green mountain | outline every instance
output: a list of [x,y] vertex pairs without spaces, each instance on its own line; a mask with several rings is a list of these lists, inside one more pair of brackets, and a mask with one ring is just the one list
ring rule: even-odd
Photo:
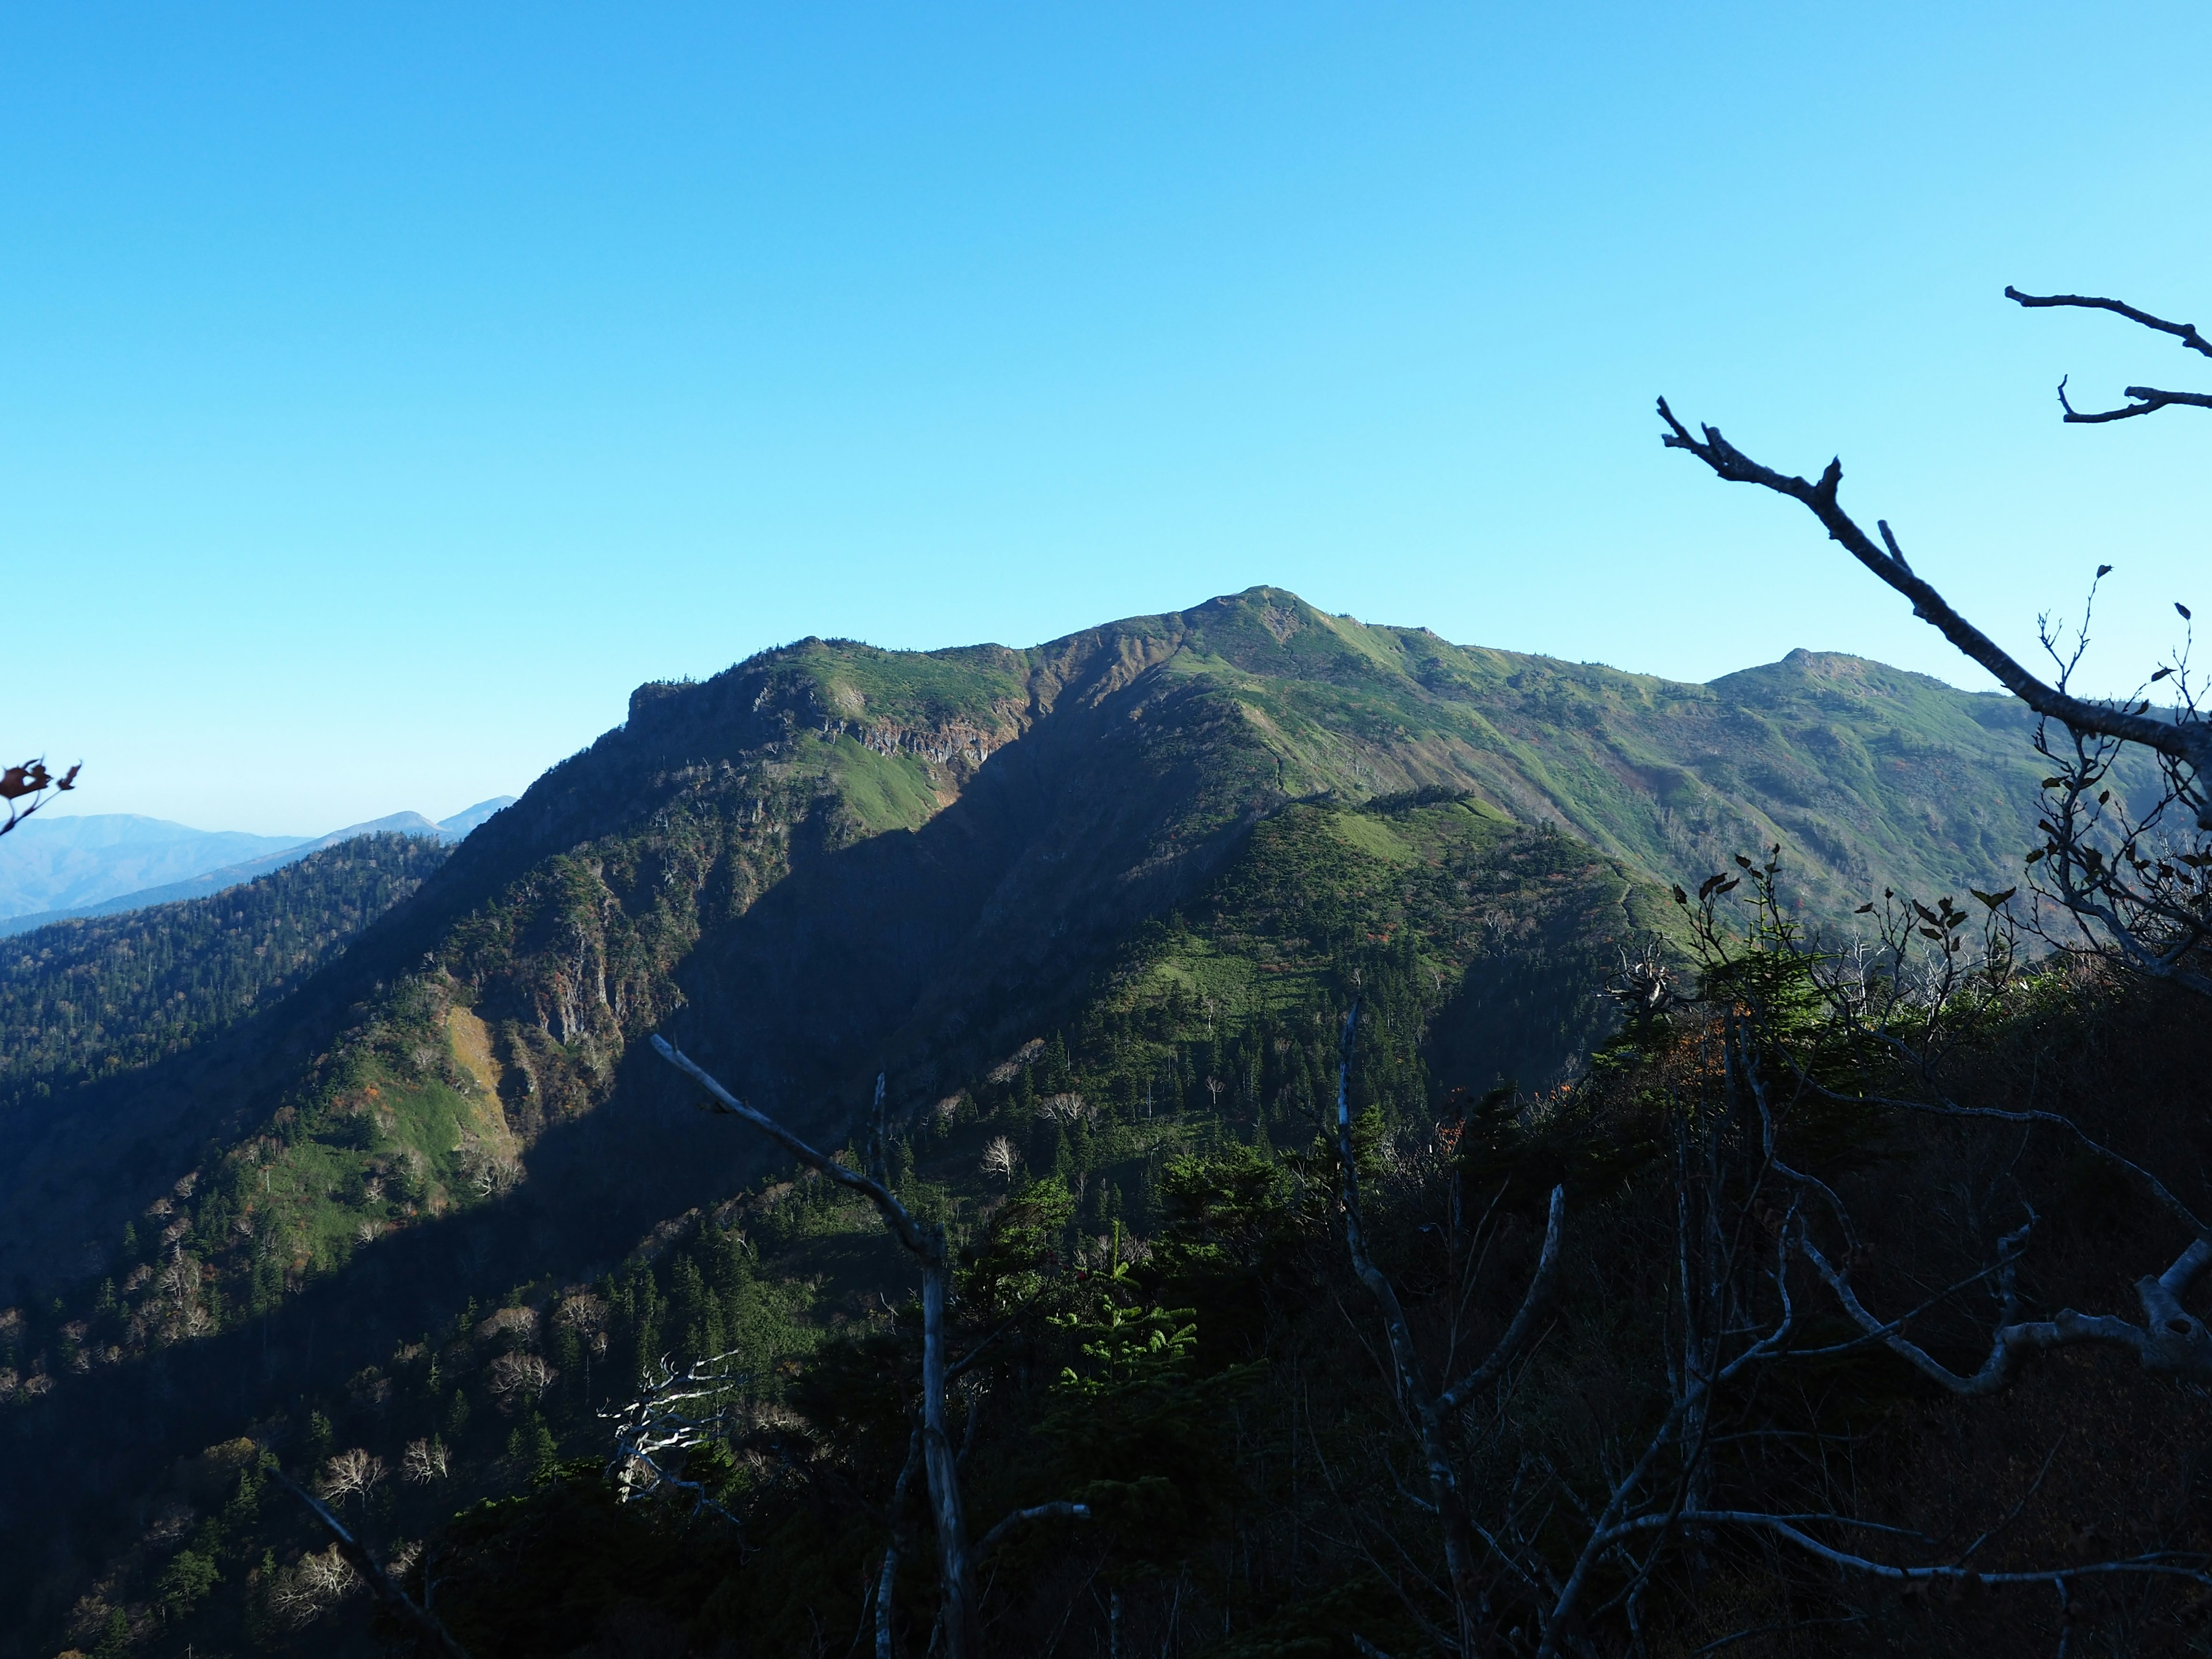
[[[331,846],[214,898],[161,905],[116,916],[63,921],[0,941],[0,1143],[8,1148],[4,1181],[13,1203],[0,1235],[11,1271],[100,1271],[111,1254],[106,1241],[86,1237],[91,1225],[112,1219],[118,1176],[146,1188],[167,1183],[198,1153],[195,1139],[176,1139],[174,1125],[191,1119],[193,1103],[224,1094],[227,1085],[200,1066],[195,1051],[283,1001],[380,915],[413,895],[446,855],[436,840],[379,833]],[[77,1262],[52,1250],[68,1237],[84,1240]],[[250,1053],[254,1040],[240,1034],[233,1050]]]
[[391,907],[411,896],[445,855],[434,842],[386,833],[343,842],[214,900],[172,904],[121,916],[66,921],[0,942],[0,1111],[185,1051],[262,1006],[280,999]]
[[[1157,1218],[1160,1171],[1180,1147],[1298,1145],[1327,1079],[1317,988],[1359,975],[1401,1034],[1382,1090],[1403,1114],[1507,1078],[1533,1090],[1571,1079],[1608,1018],[1600,988],[1620,953],[1672,926],[1663,885],[1778,841],[1808,908],[1830,913],[1885,883],[1921,892],[2001,883],[2031,837],[2035,775],[2017,707],[1853,659],[1803,653],[1701,687],[1477,647],[1322,614],[1280,590],[1256,589],[1180,613],[1121,622],[1025,651],[988,646],[915,654],[809,639],[701,682],[641,687],[624,725],[542,778],[347,944],[250,987],[236,969],[248,934],[213,928],[119,991],[100,1053],[76,1052],[33,1015],[24,1064],[45,1085],[5,1126],[35,1156],[0,1158],[0,1279],[22,1287],[0,1325],[0,1426],[16,1450],[0,1484],[0,1528],[21,1540],[0,1597],[36,1610],[26,1629],[45,1642],[85,1607],[147,1607],[160,1552],[141,1516],[175,1462],[310,1400],[362,1438],[416,1434],[470,1389],[423,1360],[428,1334],[469,1322],[502,1297],[532,1306],[603,1280],[631,1342],[535,1419],[567,1451],[592,1449],[592,1407],[629,1385],[666,1327],[638,1271],[743,1194],[761,1260],[722,1273],[725,1326],[769,1295],[782,1330],[824,1330],[868,1315],[863,1294],[896,1272],[866,1228],[769,1199],[762,1146],[701,1119],[640,1039],[665,1030],[747,1098],[834,1142],[878,1072],[956,1217],[987,1207],[979,1146],[993,1127],[1021,1128],[1021,1158],[1081,1191],[1079,1225]],[[65,963],[9,981],[17,1008],[52,1008]],[[495,1436],[470,1477],[493,1491],[523,1455]],[[74,1468],[67,1449],[95,1421],[106,1449],[96,1473]],[[126,1012],[174,988],[176,1031]],[[1041,1121],[1036,1097],[1082,1102]],[[61,1519],[40,1493],[80,1495]]]

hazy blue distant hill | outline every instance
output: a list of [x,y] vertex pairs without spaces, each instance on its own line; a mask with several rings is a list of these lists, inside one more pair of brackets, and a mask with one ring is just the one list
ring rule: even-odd
[[516,797],[502,795],[485,800],[439,822],[438,828],[447,839],[457,839],[466,835],[501,810],[514,802]]
[[[420,836],[448,842],[458,841],[516,799],[504,795],[480,802],[446,819],[434,822],[416,812],[405,811],[358,823],[313,838],[264,837],[193,830],[154,820],[116,816],[58,820],[59,823],[146,824],[220,846],[229,856],[151,884],[134,878],[118,890],[113,883],[137,866],[126,857],[115,864],[116,875],[95,883],[91,878],[101,842],[97,835],[87,835],[82,850],[87,878],[82,886],[106,888],[96,895],[88,890],[61,904],[0,913],[0,937],[10,936],[70,918],[117,915],[140,908],[206,897],[276,871],[315,851],[366,836],[389,834]],[[117,836],[111,843],[129,849],[143,843]],[[13,835],[38,828],[45,820],[35,817]],[[0,875],[14,876],[5,860],[0,859]]]
[[52,815],[42,813],[18,825],[0,849],[0,918],[85,907],[129,892],[181,880],[303,845],[307,837],[203,830],[167,821],[131,814]]

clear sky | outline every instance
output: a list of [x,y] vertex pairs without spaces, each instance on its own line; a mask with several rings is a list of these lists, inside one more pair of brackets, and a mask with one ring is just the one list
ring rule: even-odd
[[2109,560],[2099,686],[2122,690],[2176,640],[2173,600],[2212,605],[2205,520],[2212,419],[2187,410],[2100,428],[2061,427],[2051,387],[2114,402],[2124,383],[2212,384],[2212,366],[2117,319],[2016,310],[2002,286],[2118,292],[2168,316],[2212,312],[2205,7],[1339,4],[17,6],[0,9],[0,568],[10,621],[0,747],[87,764],[76,811],[142,811],[205,826],[304,834],[404,808],[441,815],[529,780],[618,720],[637,681],[699,674],[810,632],[906,647],[1037,640],[1269,581],[1335,611],[1481,642],[1700,680],[1810,646],[1985,684],[1789,503],[1717,480],[1656,443],[1654,394],[1793,471],[1844,455],[1847,503],[1889,517],[1920,569],[2015,648]]

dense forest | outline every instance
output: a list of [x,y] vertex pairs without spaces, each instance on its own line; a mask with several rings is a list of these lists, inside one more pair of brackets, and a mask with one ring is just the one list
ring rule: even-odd
[[0,941],[0,1109],[27,1097],[44,1098],[92,1079],[130,1071],[180,1052],[294,988],[392,906],[410,896],[446,857],[446,848],[426,838],[379,834],[349,841],[213,897],[95,918],[64,921]]
[[[959,1249],[954,1433],[975,1528],[1055,1501],[1088,1510],[1015,1531],[988,1557],[981,1612],[990,1651],[1280,1655],[1427,1652],[1452,1644],[1454,1609],[1439,1521],[1386,1328],[1346,1247],[1334,1112],[1341,1073],[1370,1249],[1398,1293],[1425,1369],[1464,1369],[1498,1342],[1537,1269],[1549,1191],[1565,1193],[1564,1243],[1538,1326],[1448,1427],[1482,1550],[1474,1620],[1486,1651],[2015,1651],[2069,1630],[2112,1652],[2197,1651],[2212,1545],[2212,1419],[2197,1389],[2120,1354],[2065,1353],[1960,1397],[1855,1328],[1809,1256],[1771,1272],[1811,1191],[1833,1200],[1869,1304],[1920,1310],[1912,1336],[1961,1376],[1974,1373],[1991,1322],[2027,1310],[2121,1308],[2189,1236],[2129,1191],[2140,1165],[2204,1208],[2205,1125],[2161,1108],[2212,1060],[2212,1035],[2172,991],[2017,961],[1948,906],[1936,945],[1893,924],[1891,984],[1972,955],[1939,993],[1870,1016],[1791,922],[1723,893],[1661,933],[1656,1002],[1615,975],[1627,1014],[1583,1073],[1542,1090],[1449,1087],[1437,1068],[1438,934],[1294,902],[1303,859],[1276,847],[1218,884],[1219,927],[1170,921],[1135,939],[1079,1018],[977,1076],[890,1138],[882,1167],[913,1212],[948,1223]],[[872,1209],[802,1167],[781,1167],[720,1206],[684,1215],[596,1280],[522,1283],[395,1346],[384,1362],[176,1468],[140,1547],[76,1612],[86,1650],[312,1651],[392,1626],[275,1470],[315,1471],[325,1498],[404,1573],[471,1654],[836,1654],[874,1644],[887,1583],[890,1652],[927,1648],[936,1609],[927,1519],[906,1461],[921,1355],[912,1287]],[[708,1430],[648,1468],[616,1453],[617,1414],[677,1377],[704,1382],[684,1410]],[[1240,997],[1202,966],[1244,928],[1306,945],[1285,995]],[[1912,1089],[1969,1111],[2014,1105],[2031,1077],[2037,1108],[2091,1137],[1927,1119],[1903,1103]],[[1589,870],[1582,848],[1522,831],[1488,872],[1525,883]],[[1686,1431],[1682,1404],[1703,1353],[1710,1383]],[[1395,827],[1441,810],[1386,806],[1363,817]]]
[[[1083,1503],[1088,1517],[1038,1521],[988,1559],[983,1621],[990,1650],[1279,1655],[1451,1650],[1464,1613],[1477,1651],[2021,1651],[2071,1632],[2093,1650],[2185,1653],[2201,1647],[2212,1522],[2203,1479],[2212,1425],[2198,1391],[2124,1357],[2058,1356],[1979,1397],[1954,1397],[1850,1322],[1808,1265],[1768,1273],[1795,1219],[1781,1166],[1855,1216],[1856,1294],[1923,1313],[1913,1334],[1964,1376],[2015,1308],[2124,1307],[2132,1278],[2171,1261],[2188,1235],[2064,1137],[1972,1136],[1875,1103],[1894,1073],[1850,1015],[1824,1007],[1808,959],[1773,941],[1708,963],[1688,999],[1620,1034],[1589,1078],[1540,1097],[1405,1093],[1419,1072],[1420,977],[1384,952],[1342,963],[1338,999],[1247,1049],[1280,1115],[1163,1158],[1135,1203],[1101,1200],[1090,1144],[1119,1151],[1120,1123],[1074,1143],[1005,1085],[892,1155],[904,1196],[926,1211],[971,1182],[975,1135],[1018,1137],[1036,1163],[966,1237],[957,1434],[977,1529],[1056,1499]],[[899,1480],[919,1367],[913,1307],[824,1323],[795,1365],[762,1283],[811,1238],[871,1236],[874,1218],[803,1179],[771,1209],[703,1217],[658,1261],[555,1302],[503,1334],[574,1372],[598,1342],[631,1396],[694,1359],[721,1356],[720,1428],[650,1500],[622,1504],[621,1462],[563,1462],[562,1381],[490,1437],[527,1494],[478,1504],[444,1530],[428,1567],[453,1630],[477,1654],[580,1651],[843,1653],[887,1628],[891,1652],[924,1651],[937,1611],[918,1492]],[[1974,988],[1948,1011],[1942,1079],[1969,1107],[2015,1101],[2023,1073],[2040,1073],[2042,1105],[2160,1170],[2202,1168],[2204,1128],[2149,1108],[2212,1057],[2170,993],[2033,974]],[[1372,1253],[1402,1297],[1424,1368],[1467,1368],[1507,1330],[1538,1261],[1548,1190],[1567,1194],[1557,1287],[1527,1344],[1447,1427],[1478,1547],[1470,1607],[1455,1608],[1444,1537],[1406,1389],[1346,1247],[1327,1102],[1355,973],[1363,1017],[1347,1083]],[[2026,1214],[2038,1224],[2002,1295],[1960,1293]],[[1049,1050],[1029,1072],[1033,1096],[1093,1080]],[[1742,1061],[1825,1079],[1758,1091]],[[436,1417],[418,1393],[413,1425],[442,1447]]]
[[[114,1655],[404,1651],[424,1605],[468,1653],[1348,1655],[1982,1650],[2192,1651],[2209,1576],[2195,1318],[2142,1288],[2188,1281],[2206,1152],[2196,1117],[2171,1111],[2212,1058],[2186,995],[2098,952],[2045,955],[2002,863],[2043,838],[2003,707],[1842,659],[1777,665],[1725,696],[1361,628],[1262,591],[1038,648],[908,655],[809,641],[700,684],[643,688],[624,727],[552,773],[283,996],[142,1071],[55,1089],[40,1169],[114,1170],[83,1268],[52,1249],[0,1319],[5,1592],[25,1613],[9,1651]],[[653,1038],[839,1162],[781,1148],[656,1055]],[[1915,848],[1893,882],[1868,872],[1934,822],[1971,832]],[[21,1216],[53,1216],[54,1175],[16,1177]],[[968,1593],[939,1552],[964,1528]]]

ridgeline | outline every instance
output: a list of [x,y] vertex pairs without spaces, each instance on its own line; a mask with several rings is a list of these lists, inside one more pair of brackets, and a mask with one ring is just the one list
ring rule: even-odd
[[[0,949],[0,1282],[18,1287],[0,1326],[0,1601],[23,1611],[0,1650],[370,1652],[363,1602],[309,1584],[320,1541],[263,1477],[249,1432],[307,1464],[356,1446],[390,1472],[434,1453],[439,1472],[364,1490],[359,1508],[395,1548],[436,1534],[467,1502],[449,1601],[478,1653],[583,1651],[584,1626],[532,1647],[521,1607],[655,1552],[696,1595],[690,1636],[653,1601],[654,1652],[846,1650],[879,1519],[777,1498],[759,1513],[781,1576],[771,1593],[704,1534],[675,1542],[562,1467],[608,1451],[598,1411],[630,1396],[659,1358],[740,1353],[756,1456],[835,1461],[856,1490],[895,1474],[906,1270],[872,1220],[695,1103],[642,1040],[664,1031],[744,1097],[828,1145],[845,1139],[882,1073],[906,1190],[985,1261],[1027,1226],[1024,1274],[1073,1268],[1120,1235],[1169,1260],[1208,1341],[1255,1365],[1269,1352],[1238,1275],[1273,1273],[1334,1082],[1334,1019],[1353,988],[1370,1016],[1358,1103],[1387,1136],[1483,1097],[1562,1098],[1620,1024],[1603,987],[1628,951],[1683,948],[1669,888],[1779,843],[1802,910],[1840,915],[1885,885],[1924,894],[2007,885],[2033,834],[2036,772],[2019,707],[1865,661],[1803,653],[1701,686],[1482,648],[1327,615],[1263,588],[1036,647],[899,653],[817,639],[760,654],[706,682],[641,686],[626,720],[450,852],[395,837],[345,843],[220,898],[40,930]],[[1234,1480],[1207,1498],[1123,1493],[1122,1528],[1158,1529],[1153,1556],[1115,1544],[1127,1583],[1192,1572]],[[1056,1447],[1055,1478],[1109,1480],[1066,1414],[1040,1406],[1024,1444]],[[1235,1379],[1163,1404],[1153,1453],[1215,1418]],[[1011,1449],[986,1484],[1011,1502],[1043,1465]],[[505,1580],[485,1564],[527,1534],[546,1553]],[[1289,1615],[1206,1589],[1257,1628]],[[586,1625],[624,1599],[571,1595]],[[1231,1211],[1260,1230],[1231,1247]]]

